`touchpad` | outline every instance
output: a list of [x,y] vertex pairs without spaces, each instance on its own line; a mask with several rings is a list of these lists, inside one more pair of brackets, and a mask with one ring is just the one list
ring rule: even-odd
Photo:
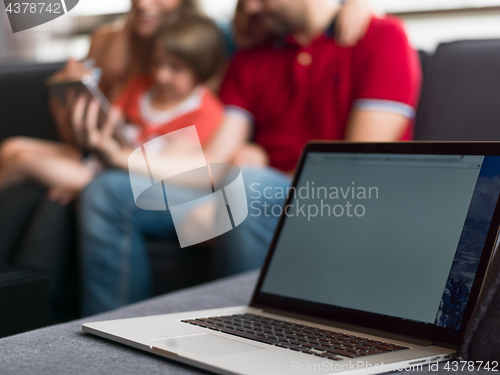
[[203,356],[216,356],[240,353],[265,349],[261,347],[236,341],[229,338],[224,338],[209,334],[197,334],[199,335],[184,336],[180,337],[170,338],[163,340],[155,341],[167,346],[174,351],[184,351]]

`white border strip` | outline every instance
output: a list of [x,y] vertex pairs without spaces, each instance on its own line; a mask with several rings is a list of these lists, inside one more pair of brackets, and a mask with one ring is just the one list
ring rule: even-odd
[[226,105],[225,108],[225,115],[235,118],[241,121],[252,123],[254,118],[252,114],[248,111],[243,108],[237,106],[231,105]]
[[356,109],[389,112],[400,114],[408,118],[413,119],[415,116],[415,109],[409,105],[405,103],[395,101],[374,99],[359,99],[354,101],[353,107]]
[[65,2],[65,0],[61,0],[62,6],[65,14],[68,12],[67,9]]

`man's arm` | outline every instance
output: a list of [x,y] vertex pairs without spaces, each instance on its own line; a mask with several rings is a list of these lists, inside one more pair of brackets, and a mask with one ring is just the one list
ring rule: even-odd
[[414,117],[419,95],[421,78],[420,63],[417,55],[410,45],[401,21],[390,17],[383,19],[374,19],[372,23],[372,29],[367,38],[359,43],[359,48],[366,52],[364,64],[357,67],[359,83],[355,88],[354,100],[346,128],[345,139],[352,141],[398,141],[411,138],[409,126],[410,122]]
[[391,142],[400,140],[409,123],[409,119],[401,114],[389,112],[361,109],[354,109],[351,113],[346,131],[345,140],[359,142]]

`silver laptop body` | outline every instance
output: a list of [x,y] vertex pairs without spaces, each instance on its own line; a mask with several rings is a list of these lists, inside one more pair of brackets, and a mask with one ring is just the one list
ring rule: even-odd
[[220,374],[379,373],[412,368],[433,368],[437,362],[454,358],[463,342],[466,327],[478,298],[498,234],[500,211],[497,204],[500,191],[500,143],[440,143],[426,142],[373,144],[324,142],[308,144],[304,151],[291,188],[285,192],[287,199],[250,305],[83,324],[83,331],[180,362]]

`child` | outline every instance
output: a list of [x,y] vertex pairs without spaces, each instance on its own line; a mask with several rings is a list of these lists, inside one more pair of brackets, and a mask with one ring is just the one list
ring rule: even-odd
[[[183,12],[168,19],[155,36],[154,51],[150,75],[137,77],[130,82],[115,103],[132,125],[124,128],[123,133],[132,149],[145,142],[169,132],[195,124],[202,145],[208,141],[221,122],[223,113],[222,103],[212,94],[205,84],[219,69],[223,60],[224,49],[223,40],[218,28],[207,18],[192,12]],[[82,162],[82,152],[73,147],[52,142],[25,138],[13,138],[5,141],[0,148],[0,188],[27,180],[33,180],[49,188],[50,194],[62,203],[67,203],[94,178],[96,163]]]
[[201,144],[206,144],[222,120],[223,110],[221,101],[214,96],[205,84],[220,68],[224,58],[223,40],[218,28],[211,20],[195,13],[185,12],[172,17],[161,27],[154,40],[153,61],[150,75],[138,77],[130,83],[115,104],[121,109],[129,122],[135,124],[136,136],[126,130],[126,134],[135,146],[162,135],[195,124]]

